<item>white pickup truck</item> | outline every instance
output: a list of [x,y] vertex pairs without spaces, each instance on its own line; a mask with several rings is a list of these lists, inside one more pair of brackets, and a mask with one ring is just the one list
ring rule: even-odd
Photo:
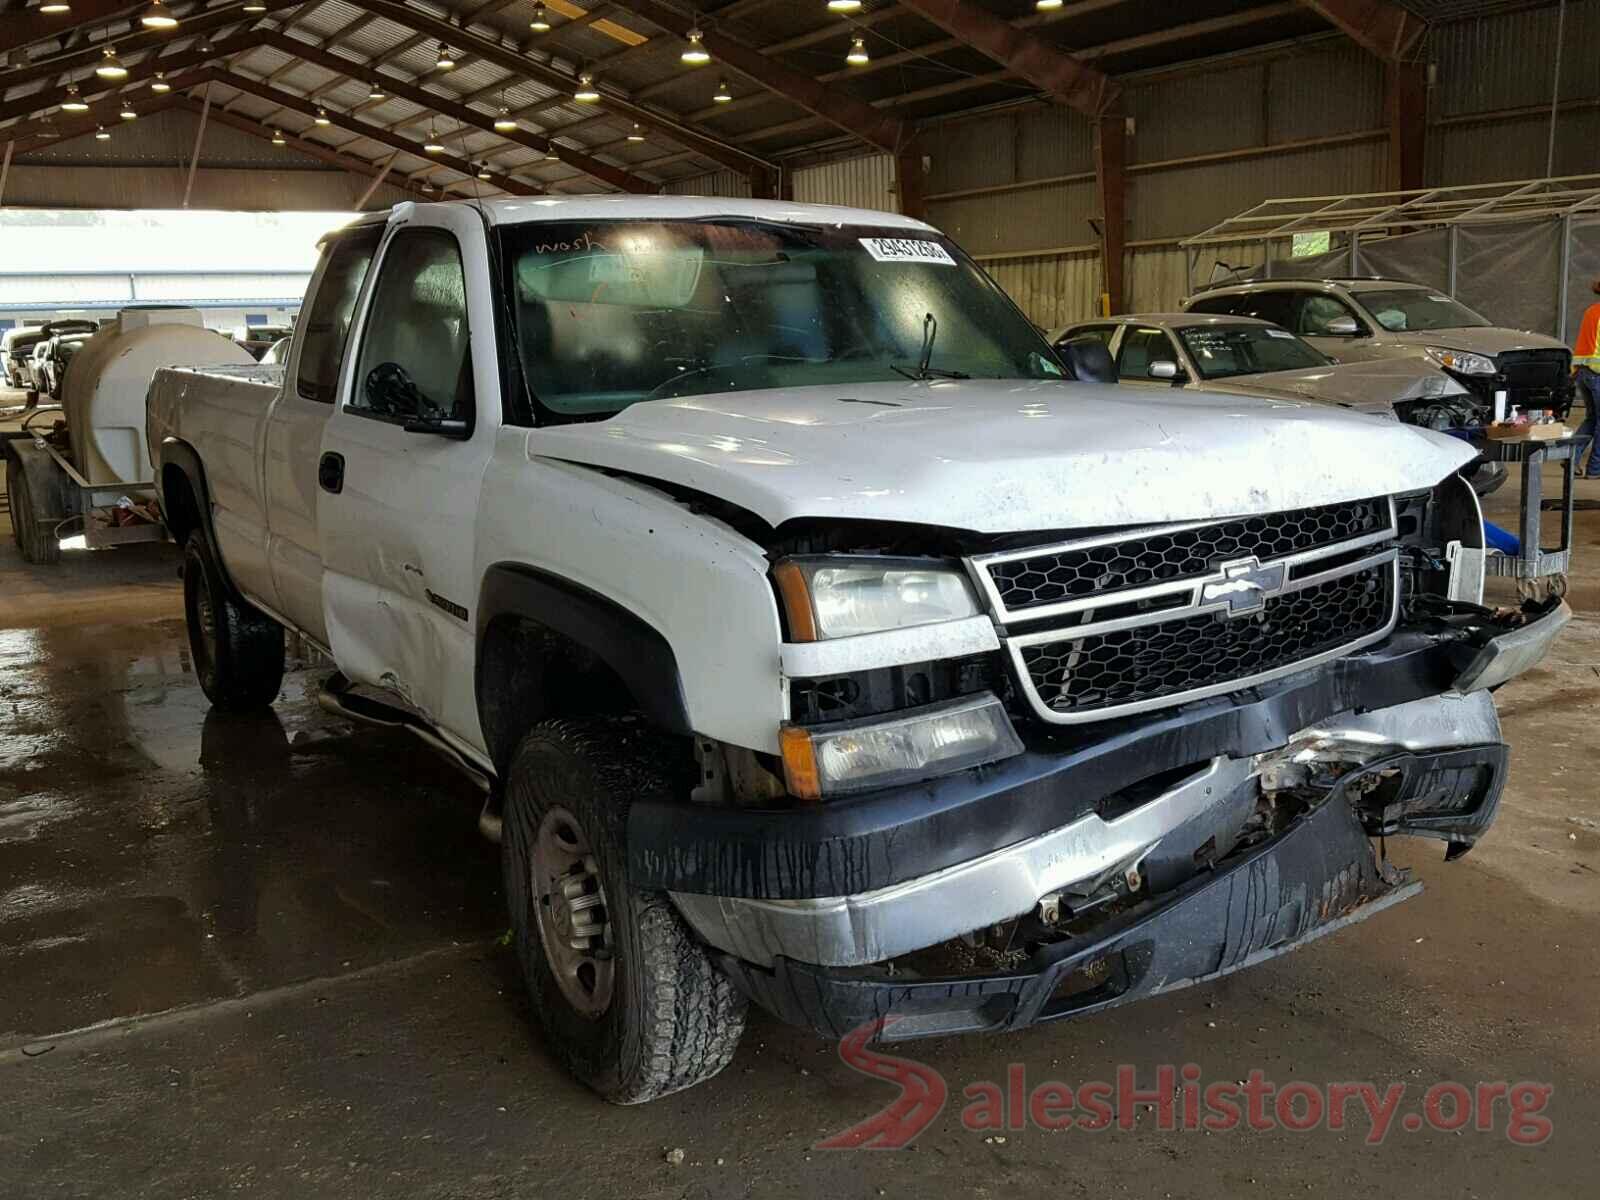
[[1014,1027],[1080,1015],[1250,965],[1412,896],[1421,886],[1374,855],[1371,837],[1416,833],[1463,854],[1493,821],[1508,764],[1490,689],[1538,660],[1568,614],[1560,600],[1498,614],[1481,607],[1483,528],[1474,493],[1454,474],[1473,451],[1447,436],[1318,404],[1206,395],[1155,398],[1073,381],[1031,324],[962,251],[929,226],[890,214],[773,202],[676,197],[549,198],[399,207],[328,235],[286,367],[162,369],[148,393],[148,437],[170,530],[185,547],[185,597],[195,664],[210,701],[233,709],[271,704],[280,690],[285,629],[300,632],[338,665],[323,698],[342,712],[408,725],[485,785],[485,827],[499,832],[516,948],[548,1040],[578,1077],[615,1102],[638,1102],[710,1077],[732,1057],[748,999],[832,1037],[881,1019],[883,1039]]

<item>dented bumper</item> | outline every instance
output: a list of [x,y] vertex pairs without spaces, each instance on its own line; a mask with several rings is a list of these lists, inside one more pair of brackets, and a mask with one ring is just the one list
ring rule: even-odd
[[1377,913],[1421,892],[1422,884],[1379,862],[1350,798],[1368,775],[1365,769],[1350,776],[1323,801],[1272,840],[1237,855],[1173,891],[1106,922],[1091,937],[1071,939],[1039,950],[1019,970],[954,978],[917,978],[813,966],[785,959],[765,969],[726,955],[720,965],[741,989],[780,1018],[833,1039],[866,1022],[893,1017],[881,1036],[887,1041],[955,1033],[1009,1030],[1086,1014],[1212,979],[1256,964]]

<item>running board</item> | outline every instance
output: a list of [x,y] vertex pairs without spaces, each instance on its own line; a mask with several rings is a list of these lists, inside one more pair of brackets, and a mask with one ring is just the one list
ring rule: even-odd
[[333,714],[371,725],[404,728],[440,754],[486,793],[485,804],[478,821],[480,831],[491,841],[499,843],[501,834],[501,818],[490,806],[494,783],[492,777],[446,741],[418,714],[393,704],[355,693],[351,682],[340,672],[334,672],[318,690],[316,698],[321,708]]

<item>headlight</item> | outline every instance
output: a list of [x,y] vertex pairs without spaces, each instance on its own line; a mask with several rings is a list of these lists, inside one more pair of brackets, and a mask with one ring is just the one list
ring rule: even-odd
[[914,560],[827,558],[792,558],[781,561],[773,571],[788,617],[790,637],[797,642],[848,637],[976,616],[981,612],[965,576],[959,571]]
[[921,780],[996,761],[1020,753],[1023,748],[999,700],[990,693],[865,721],[809,728],[786,726],[780,736],[786,779],[790,794],[806,800]]
[[1448,370],[1467,375],[1492,375],[1497,373],[1498,367],[1493,359],[1479,354],[1440,347],[1426,347],[1426,355],[1438,365]]

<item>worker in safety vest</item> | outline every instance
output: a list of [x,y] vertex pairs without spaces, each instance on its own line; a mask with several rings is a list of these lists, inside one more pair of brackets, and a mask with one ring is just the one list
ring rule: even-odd
[[[1587,415],[1579,432],[1599,441],[1596,416],[1600,411],[1600,301],[1589,305],[1582,318],[1574,350],[1573,362],[1577,385],[1587,405]],[[1597,453],[1597,444],[1592,440],[1585,479],[1600,479],[1600,457]],[[1600,297],[1600,279],[1593,283],[1593,291]]]

